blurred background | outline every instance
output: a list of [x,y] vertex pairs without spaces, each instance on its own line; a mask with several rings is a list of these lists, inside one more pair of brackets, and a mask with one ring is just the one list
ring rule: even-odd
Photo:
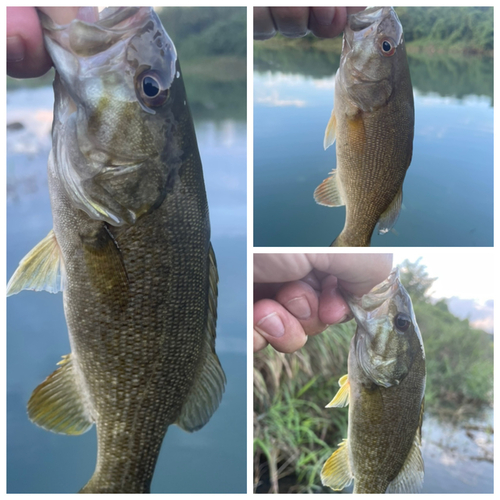
[[[415,100],[415,134],[412,160],[403,187],[403,206],[394,230],[384,235],[373,234],[371,246],[493,246],[493,7],[397,7],[396,11],[403,26]],[[342,40],[341,35],[333,40],[321,40],[311,36],[292,40],[279,35],[268,41],[254,41],[254,246],[329,246],[344,226],[345,207],[329,208],[314,203],[313,192],[336,165],[335,147],[323,150],[323,138],[333,105],[334,77],[339,66]]]
[[[425,466],[425,477],[422,493],[493,493],[493,281],[493,257],[482,252],[454,251],[452,257],[448,253],[413,250],[394,252],[394,264],[400,267],[402,282],[412,298],[415,313],[425,346],[427,372],[422,440],[422,450]],[[254,356],[254,491],[260,493],[335,493],[330,489],[322,486],[320,476],[323,465],[347,434],[348,408],[325,408],[338,391],[338,379],[347,373],[347,358],[351,339],[356,329],[355,321],[333,326],[320,335],[309,337],[305,347],[293,354],[278,353],[269,346]],[[352,485],[341,493],[352,492]]]
[[[227,386],[221,405],[208,424],[198,432],[189,435],[172,425],[167,432],[152,483],[152,492],[223,493],[246,492],[246,153],[246,8],[158,8],[157,12],[176,47],[181,65],[189,103],[193,115],[203,167],[211,218],[212,242],[216,254],[220,279],[217,336],[217,351],[227,377]],[[7,300],[7,492],[12,493],[52,493],[77,492],[89,479],[94,469],[97,449],[94,429],[79,437],[56,435],[37,427],[27,419],[26,405],[31,393],[55,368],[62,355],[70,352],[61,294],[24,292]],[[51,145],[50,131],[52,120],[53,95],[52,86],[53,70],[42,78],[29,80],[7,80],[7,272],[9,278],[21,260],[53,227],[47,183],[47,160]]]

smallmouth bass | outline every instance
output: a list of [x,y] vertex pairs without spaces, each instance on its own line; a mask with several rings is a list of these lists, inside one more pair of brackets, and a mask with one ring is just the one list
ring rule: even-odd
[[225,376],[215,351],[218,270],[210,241],[210,228],[201,161],[175,47],[152,8],[107,8],[92,20],[89,11],[68,25],[60,26],[40,12],[45,44],[56,66],[53,144],[48,166],[49,185],[54,224],[53,231],[24,258],[8,285],[9,295],[25,289],[62,291],[72,353],[63,357],[59,368],[35,389],[28,404],[28,416],[39,426],[58,433],[81,434],[96,424],[98,443],[97,468],[82,493],[148,493],[163,438],[169,425],[176,424],[190,432],[203,427],[217,408],[224,390]]
[[325,150],[336,141],[337,165],[329,177],[314,191],[315,201],[319,204],[332,207],[346,205],[346,221],[342,231],[331,246],[370,246],[371,236],[378,222],[379,235],[388,232],[394,225],[400,212],[402,201],[402,185],[412,157],[414,126],[414,111],[413,94],[401,23],[392,7],[372,8],[350,15],[344,33],[340,66],[335,78],[334,108],[325,132],[324,143]]
[[399,270],[395,269],[385,281],[360,298],[343,291],[357,323],[357,330],[351,342],[348,361],[348,374],[339,380],[340,390],[326,407],[341,407],[349,405],[348,436],[323,466],[321,477],[323,484],[339,491],[354,481],[354,493],[417,493],[423,484],[424,466],[420,448],[426,374],[424,346],[414,314],[410,297],[399,280]]

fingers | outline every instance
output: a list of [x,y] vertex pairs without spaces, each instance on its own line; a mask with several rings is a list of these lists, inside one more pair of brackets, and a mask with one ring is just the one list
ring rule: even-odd
[[271,12],[269,7],[254,7],[254,40],[265,40],[273,37],[276,33],[276,28],[272,19]]
[[299,321],[280,304],[278,302],[268,299],[264,299],[254,304],[254,352],[258,351],[270,343],[277,351],[289,353],[299,349],[305,344],[307,337]]
[[312,7],[309,20],[309,26],[310,30],[315,36],[323,38],[333,38],[339,35],[343,30],[346,24],[347,16],[345,8],[327,7]]
[[329,276],[323,280],[322,289],[320,297],[319,308],[318,314],[321,321],[328,325],[342,323],[351,319],[352,319],[352,314],[348,305],[338,289],[337,277]]
[[[36,9],[32,7],[7,7],[7,75],[16,78],[32,78],[40,76],[47,72],[53,64],[44,46],[42,30]],[[40,9],[56,23],[62,25],[69,23],[78,16],[82,20],[95,21],[98,17],[98,11],[94,8],[64,7],[41,7]]]
[[293,317],[297,319],[305,335],[312,335],[320,333],[326,329],[327,325],[320,320],[319,315],[319,293],[308,284],[302,281],[297,281],[288,284],[282,287],[277,294],[275,300],[283,306]]
[[51,66],[51,61],[49,56],[44,47],[41,27],[39,21],[35,8],[31,7],[7,7],[7,74],[12,77],[19,78],[28,78],[40,76],[49,70]]
[[350,310],[342,297],[336,288],[337,283],[334,277],[330,276],[325,279],[321,291],[316,286],[319,282],[312,275],[301,281],[291,282],[284,285],[278,290],[272,300],[268,298],[257,301],[254,305],[254,352],[264,348],[269,342],[277,351],[289,353],[301,348],[305,344],[308,335],[313,335],[323,332],[328,325],[338,323],[350,319]]
[[257,40],[265,40],[274,36],[278,31],[288,37],[295,38],[305,36],[310,30],[316,37],[327,38],[333,38],[339,35],[343,30],[346,24],[347,19],[347,15],[365,9],[363,7],[254,7],[254,38]]
[[323,272],[336,276],[341,287],[356,295],[360,296],[368,292],[376,285],[383,281],[389,275],[392,268],[392,262],[393,258],[392,254],[360,254],[307,254],[308,259],[314,268]]

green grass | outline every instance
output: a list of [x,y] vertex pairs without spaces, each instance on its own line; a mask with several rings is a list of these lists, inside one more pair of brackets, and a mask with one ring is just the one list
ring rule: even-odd
[[315,492],[324,491],[321,486],[320,473],[324,463],[347,432],[347,411],[339,409],[326,409],[325,405],[331,400],[338,390],[338,379],[345,373],[350,340],[354,332],[353,322],[332,327],[320,336],[309,338],[306,346],[296,353],[289,355],[278,353],[269,347],[254,357],[254,447],[255,489],[260,491],[279,492],[281,479],[292,475],[294,484],[287,490],[297,492]]

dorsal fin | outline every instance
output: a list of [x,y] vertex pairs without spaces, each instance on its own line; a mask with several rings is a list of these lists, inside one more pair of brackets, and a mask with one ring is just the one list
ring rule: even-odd
[[205,425],[218,407],[222,397],[226,380],[225,375],[215,350],[217,303],[217,290],[218,276],[214,252],[210,244],[209,255],[209,275],[208,314],[205,333],[205,358],[202,369],[184,405],[180,416],[176,424],[183,429],[189,432],[196,431]]

